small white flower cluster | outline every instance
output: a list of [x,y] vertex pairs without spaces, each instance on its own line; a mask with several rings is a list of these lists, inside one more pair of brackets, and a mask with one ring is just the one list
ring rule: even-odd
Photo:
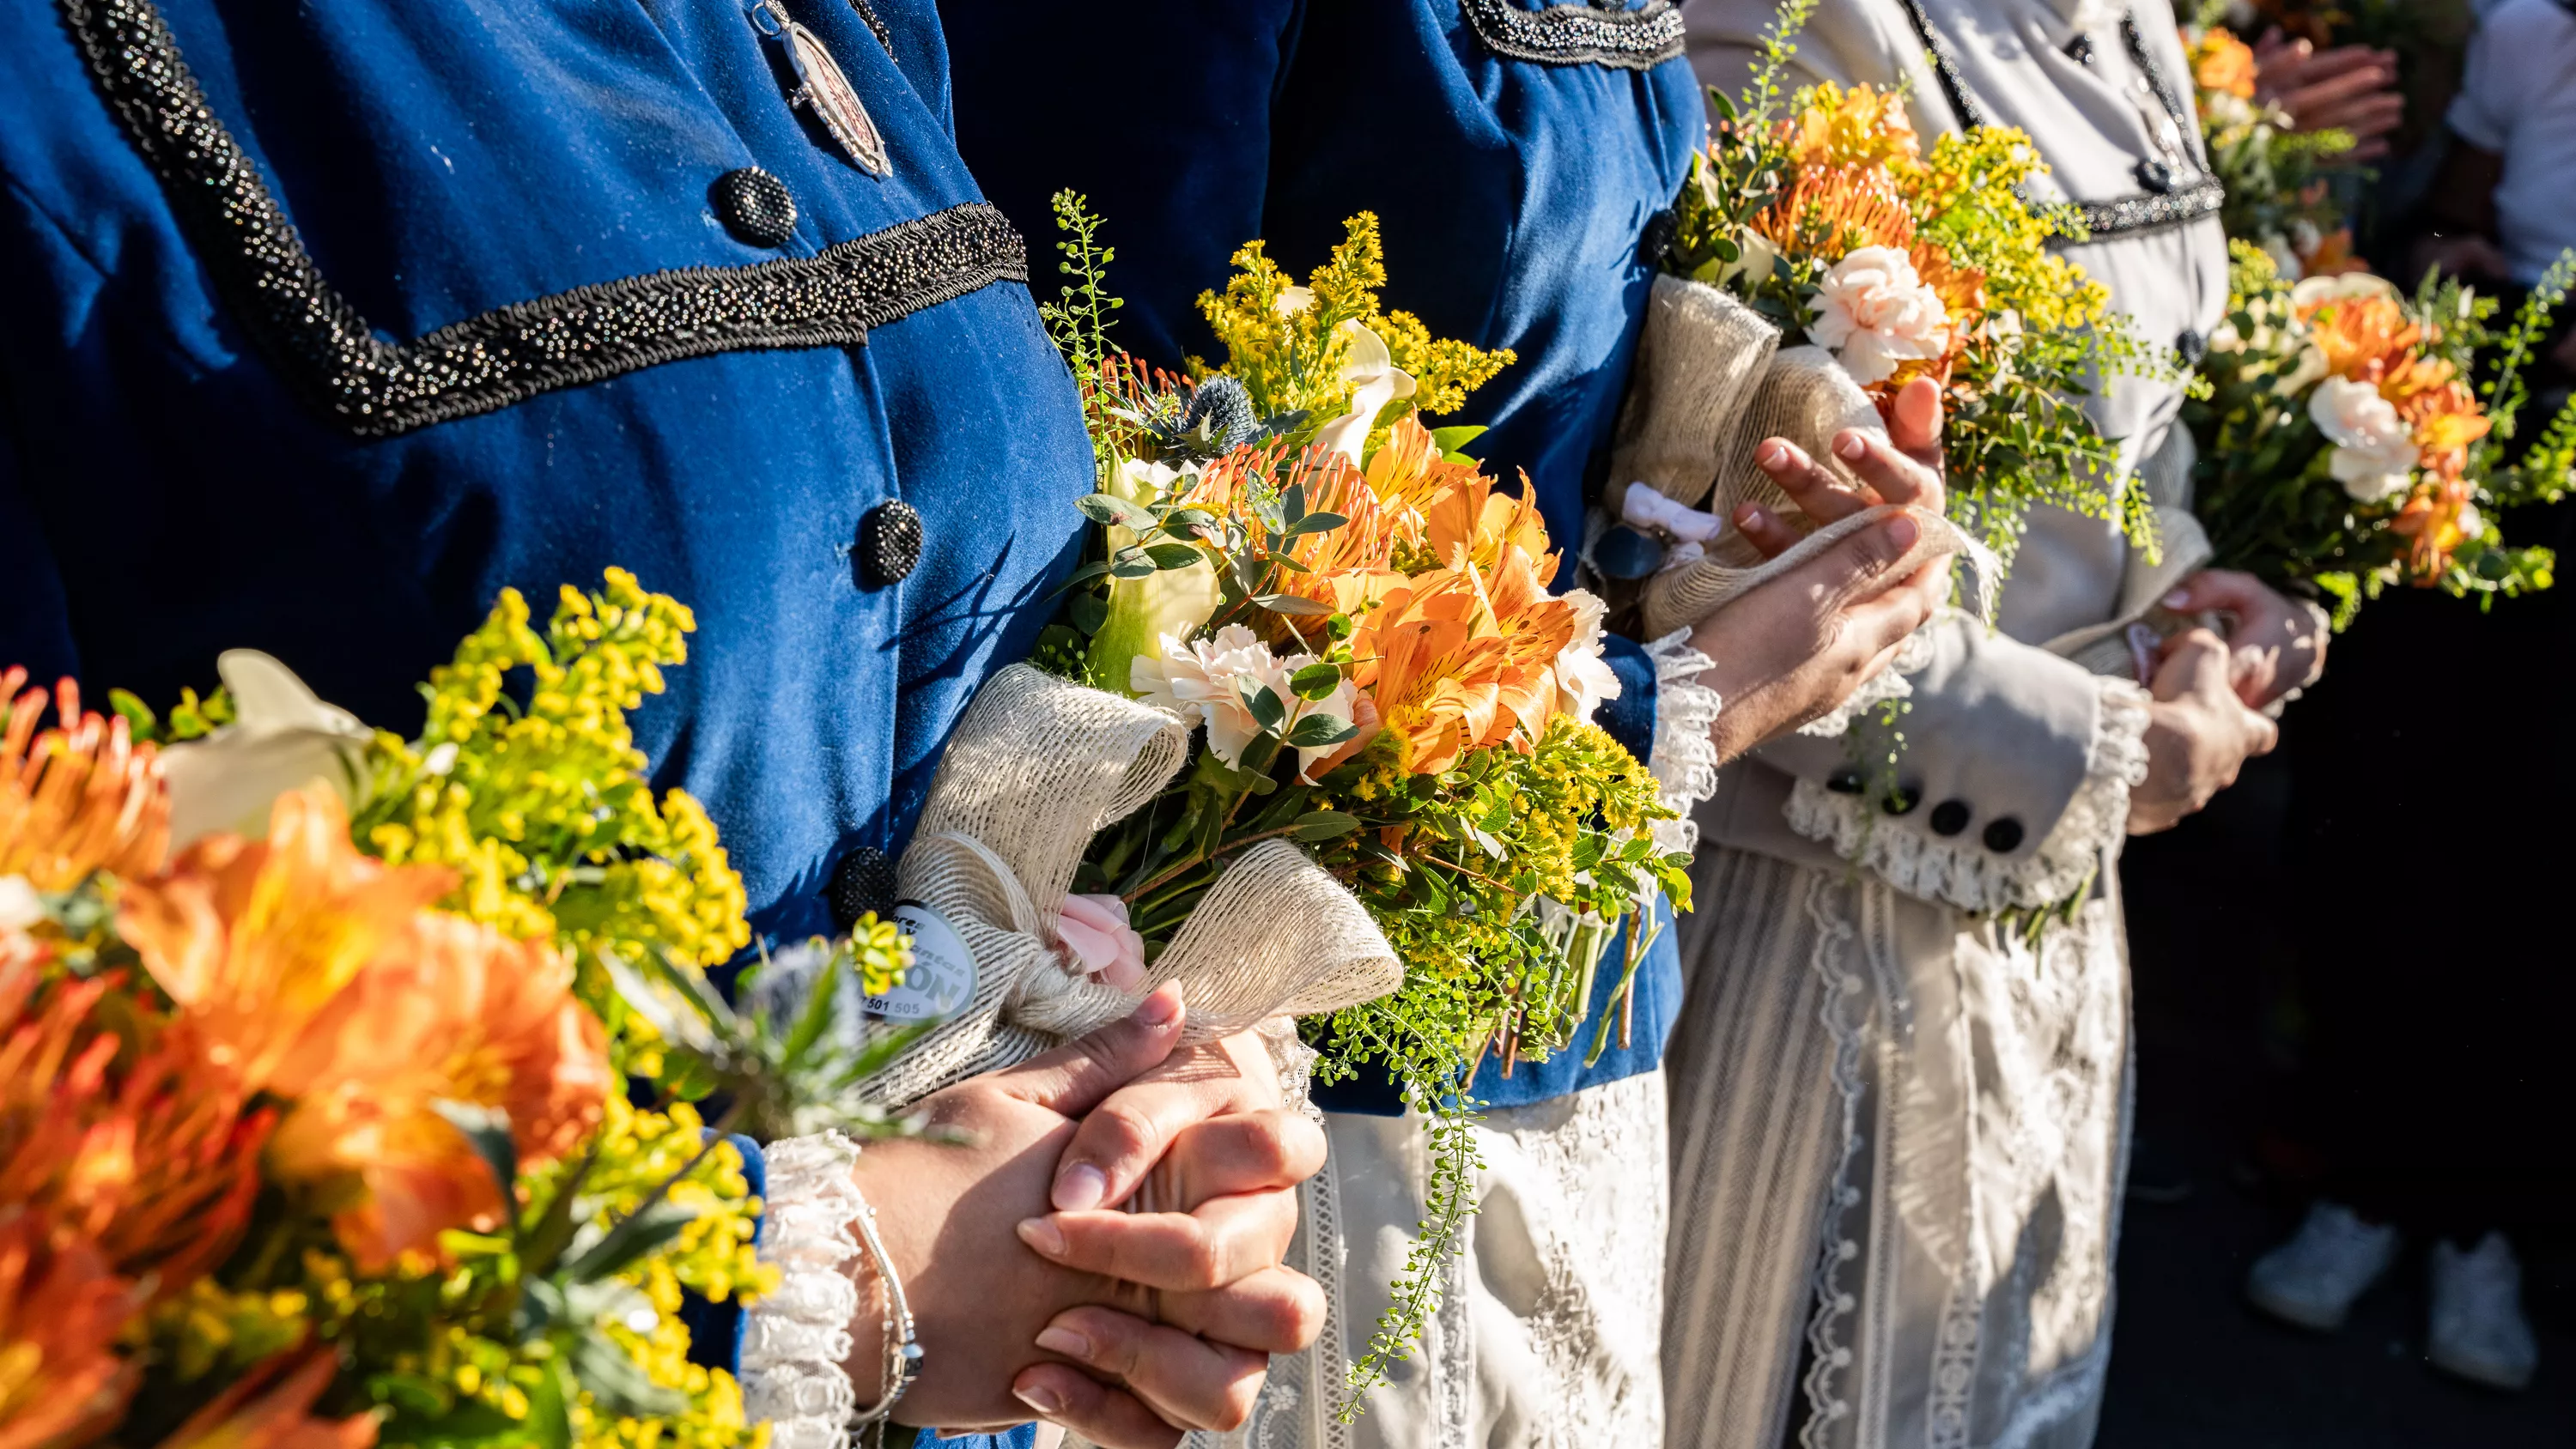
[[2332,376],[2319,383],[2308,402],[2309,417],[2333,445],[2329,463],[2331,474],[2358,503],[2380,503],[2410,489],[2419,454],[2411,429],[2373,384]]
[[1950,328],[1945,306],[1938,294],[1922,280],[1907,253],[1894,247],[1871,246],[1855,249],[1824,274],[1816,300],[1819,315],[1807,332],[1812,340],[1832,352],[1855,381],[1864,385],[1888,380],[1904,361],[1938,359],[1948,348]]

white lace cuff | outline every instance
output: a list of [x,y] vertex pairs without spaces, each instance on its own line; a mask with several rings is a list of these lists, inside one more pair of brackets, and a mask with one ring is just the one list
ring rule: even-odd
[[1668,853],[1695,851],[1698,835],[1692,807],[1714,795],[1718,780],[1719,754],[1709,732],[1724,704],[1716,691],[1698,682],[1700,674],[1714,665],[1709,657],[1689,645],[1690,628],[1675,631],[1648,644],[1644,650],[1657,669],[1656,722],[1649,766],[1659,785],[1662,803],[1679,814],[1676,820],[1655,823],[1657,850]]
[[780,1270],[779,1287],[748,1306],[740,1365],[746,1418],[770,1423],[770,1449],[843,1449],[857,1396],[845,1366],[853,1349],[852,1324],[861,1306],[849,1265],[861,1252],[850,1227],[864,1207],[851,1172],[860,1152],[857,1143],[835,1130],[773,1143],[764,1149],[767,1177],[759,1260]]
[[1901,892],[1975,912],[2036,909],[2059,904],[2082,888],[2103,863],[2103,853],[2126,836],[2130,789],[2145,777],[2149,763],[2142,737],[2149,721],[2147,692],[2128,681],[2102,676],[2099,713],[2084,778],[2048,835],[2028,856],[2008,858],[1982,848],[1973,839],[1936,837],[1913,817],[1891,817],[1865,806],[1866,796],[1835,793],[1806,778],[1797,780],[1784,813],[1791,828],[1806,838],[1828,843],[1839,856],[1876,874]]

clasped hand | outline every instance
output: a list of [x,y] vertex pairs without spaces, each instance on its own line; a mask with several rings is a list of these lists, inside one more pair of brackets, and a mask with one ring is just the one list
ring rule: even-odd
[[[1177,988],[1163,987],[1125,1019],[1031,1061],[949,1087],[918,1104],[948,1142],[912,1138],[869,1146],[855,1171],[915,1312],[924,1373],[895,1410],[899,1421],[955,1431],[996,1429],[1044,1416],[1110,1449],[1170,1449],[1185,1428],[1232,1429],[1248,1416],[1271,1354],[1304,1349],[1321,1329],[1321,1288],[1279,1264],[1297,1222],[1295,1186],[1322,1166],[1325,1144],[1319,1127],[1285,1109],[1265,1047],[1248,1033],[1198,1047],[1178,1047],[1185,1015]],[[874,1309],[861,1310],[850,1367],[862,1402],[873,1400],[880,1354]]]

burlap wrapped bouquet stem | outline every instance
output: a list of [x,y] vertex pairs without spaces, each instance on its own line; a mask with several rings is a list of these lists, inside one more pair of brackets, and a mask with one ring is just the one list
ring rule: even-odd
[[1185,1039],[1203,1041],[1244,1029],[1270,1016],[1323,1013],[1383,995],[1400,984],[1402,967],[1358,900],[1296,847],[1276,838],[1240,849],[1132,994],[1090,980],[1057,932],[1060,908],[1093,834],[1153,800],[1187,761],[1191,727],[1163,710],[1014,664],[989,680],[963,716],[939,767],[911,845],[898,865],[898,894],[942,916],[974,957],[976,980],[969,1002],[858,1089],[869,1100],[899,1107],[964,1077],[1007,1066],[1128,1013],[1142,995],[1168,982],[1181,982],[1190,1015]]
[[[1753,460],[1761,441],[1785,437],[1856,489],[1860,481],[1831,450],[1831,440],[1846,427],[1886,440],[1878,408],[1826,349],[1810,345],[1782,346],[1779,331],[1731,295],[1706,284],[1667,275],[1656,278],[1641,336],[1635,374],[1613,439],[1609,502],[1614,513],[1628,483],[1642,482],[1675,501],[1724,520],[1749,501],[1796,527],[1805,515]],[[1895,510],[1884,504],[1815,529],[1781,556],[1767,560],[1731,526],[1704,547],[1676,548],[1665,567],[1645,581],[1638,601],[1647,638],[1689,627],[1754,586],[1795,568]],[[1923,533],[1908,566],[1956,552],[1969,555],[1968,606],[1983,612],[1989,576],[1979,547],[1940,516],[1913,509]]]

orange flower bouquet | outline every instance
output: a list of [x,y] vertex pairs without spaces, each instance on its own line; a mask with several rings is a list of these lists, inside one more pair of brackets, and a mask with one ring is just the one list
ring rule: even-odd
[[[1656,927],[1655,896],[1686,909],[1689,888],[1673,810],[1649,769],[1589,720],[1620,685],[1601,656],[1603,604],[1581,591],[1550,593],[1562,562],[1526,489],[1510,492],[1455,449],[1478,430],[1427,428],[1419,414],[1452,407],[1509,359],[1428,337],[1411,317],[1379,310],[1382,270],[1374,216],[1352,218],[1345,243],[1300,285],[1248,243],[1227,288],[1199,301],[1229,357],[1190,380],[1148,370],[1104,345],[1090,220],[1072,196],[1058,198],[1082,285],[1049,313],[1091,406],[1102,490],[1081,502],[1100,534],[1035,662],[1054,672],[1155,704],[1192,727],[1189,762],[1155,799],[1092,837],[1065,912],[1097,920],[1101,972],[1133,980],[1175,937],[1237,854],[1261,842],[1294,841],[1366,909],[1404,969],[1394,992],[1305,1022],[1325,1080],[1380,1062],[1431,1123],[1435,1161],[1422,1240],[1353,1387],[1418,1333],[1470,1202],[1466,1087],[1489,1056],[1510,1068],[1564,1049],[1596,1056],[1627,1032],[1627,989]],[[1595,1014],[1596,972],[1619,974]],[[1624,954],[1604,960],[1626,924]]]
[[2412,297],[2367,272],[2287,281],[2262,248],[2231,241],[2231,304],[2202,365],[2210,393],[2186,402],[2183,416],[2198,446],[2194,506],[2211,540],[2216,565],[2250,571],[2279,586],[2331,598],[2337,628],[2389,584],[2441,588],[2455,595],[2509,596],[2550,586],[2555,562],[2548,548],[2507,546],[2496,520],[2502,508],[2559,498],[2576,463],[2576,404],[2562,411],[2524,448],[2514,446],[2525,394],[2519,373],[2576,270],[2576,256],[2562,260],[2508,327],[2493,325],[2497,304],[2453,283],[2428,280]]
[[[0,674],[0,1446],[264,1444],[284,1449],[364,1449],[373,1443],[752,1446],[762,1435],[741,1383],[690,1363],[680,1295],[755,1295],[770,1277],[749,1244],[756,1213],[736,1150],[690,1107],[714,1081],[628,1012],[610,980],[629,961],[690,974],[746,941],[742,888],[694,801],[645,789],[624,715],[681,658],[688,611],[613,572],[601,594],[566,593],[544,636],[512,593],[429,684],[429,730],[417,741],[366,731],[262,655],[226,655],[227,690],[157,716],[127,695],[92,713],[68,680],[51,694]],[[902,952],[889,931],[863,937],[850,958],[863,977],[890,978]],[[512,672],[535,676],[524,708],[499,707]]]
[[2262,247],[2292,279],[2361,269],[2327,173],[2355,144],[2349,133],[2339,130],[2297,132],[2290,116],[2275,103],[2258,97],[2254,50],[2225,26],[2200,23],[2182,26],[2181,37],[2192,71],[2195,107],[2212,173],[2225,185],[2226,199],[2220,215],[2227,234]]

